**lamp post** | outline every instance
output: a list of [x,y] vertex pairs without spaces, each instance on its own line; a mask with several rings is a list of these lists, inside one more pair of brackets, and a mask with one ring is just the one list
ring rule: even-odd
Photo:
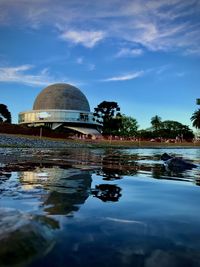
[[42,137],[42,126],[41,124],[40,131],[40,140]]

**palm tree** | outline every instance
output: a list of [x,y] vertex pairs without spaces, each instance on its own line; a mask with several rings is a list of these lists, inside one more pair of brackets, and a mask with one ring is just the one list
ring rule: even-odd
[[191,118],[190,118],[192,122],[193,127],[198,128],[196,129],[200,129],[200,109],[197,110],[193,113]]
[[156,132],[160,127],[162,122],[161,120],[161,117],[160,117],[157,115],[151,118],[151,120],[152,127],[153,127]]

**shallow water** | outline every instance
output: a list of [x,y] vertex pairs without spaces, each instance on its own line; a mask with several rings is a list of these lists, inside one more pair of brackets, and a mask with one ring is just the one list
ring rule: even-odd
[[[200,149],[82,149],[52,150],[33,150],[25,149],[17,150],[5,149],[0,151],[0,266],[101,266],[143,266],[147,267],[200,266],[200,215],[199,211],[200,195]],[[190,160],[199,167],[185,171],[167,170],[159,158],[164,152]]]

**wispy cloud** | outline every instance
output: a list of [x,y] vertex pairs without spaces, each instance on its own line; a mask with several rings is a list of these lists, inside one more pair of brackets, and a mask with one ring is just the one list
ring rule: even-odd
[[119,81],[124,81],[131,80],[135,79],[144,75],[144,71],[138,71],[136,72],[128,73],[121,75],[107,78],[102,80],[102,81],[106,82]]
[[159,75],[169,70],[171,66],[168,64],[166,65],[164,65],[154,69],[152,69],[152,71],[156,71],[154,72]]
[[[41,70],[39,73],[35,74],[30,74],[26,73],[29,71],[29,72],[35,67],[31,65],[20,65],[22,66],[10,67],[0,67],[0,82],[18,83],[30,85],[28,86],[44,86],[48,85],[52,83],[61,82],[69,82],[68,80],[62,79],[58,80],[49,75],[49,72],[47,68]],[[70,83],[75,84],[78,82],[74,82],[70,81]]]
[[140,45],[151,51],[166,51],[170,50],[183,52],[188,50],[188,54],[200,54],[199,48],[200,40],[200,27],[199,23],[200,9],[200,5],[198,0],[171,0],[167,1],[159,0],[152,0],[148,1],[144,0],[128,0],[124,2],[117,0],[106,0],[96,1],[84,0],[68,1],[60,0],[58,5],[56,1],[48,0],[27,1],[15,0],[0,0],[0,24],[11,24],[17,21],[23,25],[36,28],[46,25],[59,29],[58,35],[65,41],[91,48],[98,44],[102,40],[108,37],[119,41],[124,40],[129,42],[134,45]]
[[188,56],[189,55],[200,55],[200,47],[197,47],[193,48],[189,48],[184,51],[184,55]]
[[30,23],[31,21],[31,27],[34,29],[38,29],[41,25],[41,19],[39,19],[43,16],[44,18],[48,13],[48,8],[46,7],[38,9],[37,10],[32,8],[29,9],[27,15],[27,19]]
[[72,31],[67,31],[62,34],[61,37],[64,41],[65,40],[69,41],[75,44],[81,44],[86,47],[88,48],[92,48],[93,47],[100,41],[105,37],[105,33],[102,31],[74,31],[70,30]]
[[96,64],[90,63],[83,57],[81,56],[77,58],[76,57],[76,62],[79,66],[80,65],[84,66],[87,70],[91,71],[95,70],[96,66],[94,65]]
[[142,55],[143,54],[143,50],[139,48],[129,49],[131,48],[122,48],[116,55],[116,57],[137,57]]

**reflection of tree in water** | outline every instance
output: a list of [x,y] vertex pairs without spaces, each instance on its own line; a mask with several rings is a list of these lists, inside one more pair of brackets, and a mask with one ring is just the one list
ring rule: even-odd
[[94,196],[100,199],[104,202],[110,201],[115,202],[119,201],[119,199],[121,196],[121,188],[115,185],[106,184],[103,184],[95,186],[95,189],[92,190],[93,197]]
[[138,164],[134,161],[137,157],[137,155],[127,155],[120,153],[114,154],[116,153],[109,153],[109,154],[103,157],[102,162],[101,169],[96,171],[97,175],[101,175],[102,176],[104,180],[111,180],[120,179],[125,175],[130,175],[132,176],[137,174],[138,168]]
[[184,178],[184,175],[185,171],[180,171],[180,169],[175,170],[177,169],[171,170],[167,169],[164,165],[155,164],[152,168],[152,174],[153,178],[162,179],[166,179],[166,177],[170,177],[170,179],[178,180],[175,178]]
[[12,175],[11,172],[1,172],[0,170],[0,184],[4,182],[9,179]]
[[152,175],[152,177],[157,179],[161,179],[163,175],[164,175],[166,170],[165,169],[164,165],[156,164],[154,166],[153,165],[151,169]]
[[200,178],[197,177],[199,176],[191,171],[187,172],[186,170],[182,170],[181,172],[180,168],[168,169],[164,164],[160,165],[161,164],[156,164],[152,167],[151,172],[152,170],[152,177],[156,179],[161,179],[179,181],[190,182],[194,183],[198,186],[200,186]]
[[196,179],[195,180],[195,184],[198,186],[200,186],[200,177]]
[[192,171],[188,172],[187,170],[174,166],[173,168],[169,168],[163,164],[157,163],[160,159],[160,154],[150,155],[141,155],[136,153],[132,154],[127,154],[120,151],[107,151],[107,154],[103,157],[101,169],[96,171],[96,174],[102,176],[104,180],[110,180],[121,179],[124,175],[133,176],[139,173],[145,173],[152,176],[153,178],[158,179],[182,180],[196,183],[196,185],[200,185],[200,179],[197,177],[200,176]]
[[107,180],[109,181],[111,180],[122,179],[123,173],[122,171],[116,169],[108,168],[103,168],[99,170],[97,170],[95,171],[97,175],[102,176],[103,178],[103,180]]

